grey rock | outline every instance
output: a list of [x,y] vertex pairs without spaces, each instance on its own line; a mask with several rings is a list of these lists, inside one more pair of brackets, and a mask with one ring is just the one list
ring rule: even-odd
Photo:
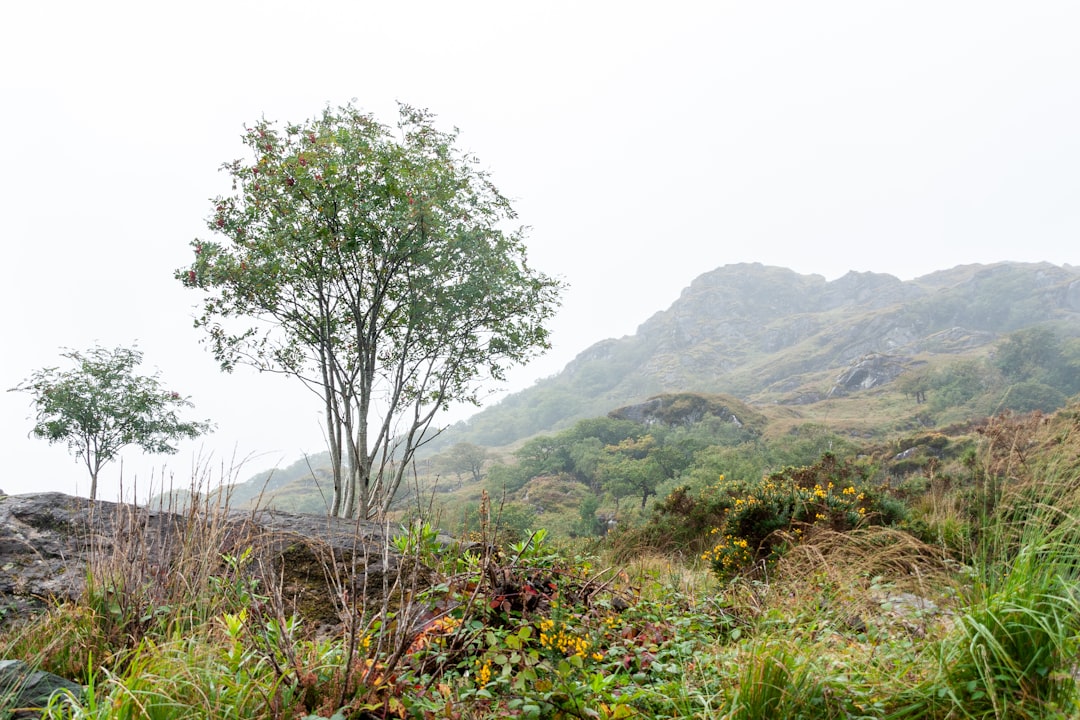
[[7,717],[9,712],[13,718],[40,718],[44,707],[48,705],[52,697],[58,693],[69,692],[77,698],[82,696],[83,686],[51,673],[31,669],[25,662],[18,660],[0,660],[0,716]]
[[839,375],[829,393],[829,397],[838,397],[860,390],[865,390],[880,386],[892,381],[904,371],[906,363],[906,358],[890,354],[872,353],[859,358]]
[[[401,567],[401,558],[388,541],[396,529],[376,523],[272,511],[228,511],[206,508],[181,514],[159,509],[84,499],[59,493],[0,496],[0,620],[10,623],[44,610],[52,601],[79,601],[85,592],[88,564],[95,558],[108,558],[140,573],[140,582],[159,582],[173,570],[173,560],[192,538],[192,530],[199,530],[217,544],[204,552],[215,559],[250,554],[249,571],[278,584],[291,607],[309,621],[332,623],[339,619],[332,598],[344,589],[355,598],[362,595],[374,599],[392,585]],[[329,578],[346,579],[347,587],[332,587]]]

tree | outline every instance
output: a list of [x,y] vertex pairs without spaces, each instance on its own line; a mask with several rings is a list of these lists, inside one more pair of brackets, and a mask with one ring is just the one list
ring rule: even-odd
[[549,345],[545,323],[556,310],[561,283],[527,267],[523,229],[503,229],[516,214],[472,156],[456,148],[456,133],[438,132],[429,113],[401,105],[396,132],[348,105],[299,124],[278,125],[262,119],[242,135],[251,157],[224,165],[232,180],[232,193],[216,198],[208,226],[218,239],[193,241],[194,261],[175,275],[187,286],[207,292],[197,326],[204,328],[213,352],[226,371],[240,363],[298,378],[322,401],[334,483],[332,515],[367,516],[389,506],[418,447],[438,433],[431,428],[435,415],[454,401],[476,402],[483,379],[503,380],[507,367],[521,363]]
[[36,422],[30,434],[53,443],[65,442],[70,452],[85,463],[91,478],[90,498],[95,499],[99,473],[102,466],[115,459],[123,448],[134,444],[148,453],[176,453],[174,442],[182,438],[195,438],[211,428],[208,422],[181,421],[178,415],[178,409],[192,406],[189,400],[176,392],[163,389],[157,375],[139,376],[133,371],[142,362],[142,354],[134,349],[119,347],[112,350],[95,347],[83,353],[73,350],[61,354],[76,366],[65,371],[52,367],[39,370],[10,391],[28,392],[36,409]]
[[663,447],[658,444],[652,435],[648,434],[636,439],[627,439],[617,444],[606,448],[607,453],[601,463],[598,473],[604,486],[615,498],[617,503],[623,497],[639,494],[641,498],[641,509],[644,510],[649,496],[656,494],[656,489],[660,482],[673,477],[671,469],[663,462],[666,457]]
[[570,441],[563,433],[554,435],[541,435],[530,439],[514,452],[515,456],[527,479],[548,475],[557,475],[563,473],[571,473],[575,467],[570,454]]
[[1035,381],[1023,381],[1012,384],[1006,391],[1000,403],[1000,408],[1006,408],[1015,412],[1022,413],[1034,411],[1051,412],[1065,405],[1068,400],[1067,396],[1057,388]]
[[460,482],[463,476],[468,475],[474,482],[479,483],[483,480],[484,474],[483,469],[491,454],[484,448],[468,442],[460,442],[449,448],[441,459],[441,464],[446,470],[455,474]]
[[998,346],[994,363],[1011,383],[1028,380],[1041,381],[1058,365],[1062,355],[1062,343],[1053,330],[1045,326],[1037,325],[1016,331],[1008,335]]
[[934,378],[934,373],[925,367],[917,370],[904,372],[896,381],[895,387],[900,392],[914,398],[918,405],[926,402],[928,390],[932,389]]

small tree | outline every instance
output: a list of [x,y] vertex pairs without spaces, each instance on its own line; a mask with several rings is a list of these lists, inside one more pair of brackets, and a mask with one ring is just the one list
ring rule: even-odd
[[251,156],[223,166],[232,179],[232,193],[218,197],[208,224],[217,239],[193,242],[194,262],[175,274],[186,286],[206,291],[202,312],[196,323],[207,331],[212,350],[226,371],[241,363],[298,378],[322,400],[334,485],[331,515],[367,516],[388,508],[417,448],[437,433],[430,427],[437,412],[457,401],[476,402],[483,378],[503,379],[507,368],[524,361],[549,344],[545,322],[554,314],[561,283],[528,267],[522,231],[505,227],[516,215],[472,156],[456,148],[456,134],[436,130],[431,114],[402,105],[396,130],[347,105],[300,124],[257,123],[242,136]]
[[447,471],[452,472],[457,476],[459,483],[466,474],[476,483],[480,483],[484,477],[484,466],[490,458],[490,453],[484,448],[468,442],[460,442],[448,449],[442,460],[442,465]]
[[191,407],[190,401],[176,392],[163,389],[156,373],[149,377],[136,375],[133,370],[142,362],[142,354],[135,349],[94,347],[84,353],[69,351],[61,354],[76,366],[66,372],[54,367],[39,370],[10,391],[30,393],[36,412],[36,423],[30,434],[53,443],[65,442],[70,452],[85,463],[91,478],[90,498],[95,499],[99,472],[102,466],[115,459],[124,447],[135,444],[148,453],[176,453],[174,442],[181,438],[194,438],[210,430],[210,423],[181,421],[177,412],[181,407]]
[[604,488],[614,496],[617,504],[622,497],[640,494],[641,499],[641,509],[644,510],[649,496],[656,494],[656,489],[660,482],[672,476],[668,468],[663,460],[665,456],[663,447],[657,443],[653,435],[646,435],[640,438],[624,440],[616,445],[606,447],[604,456],[599,467],[599,474]]

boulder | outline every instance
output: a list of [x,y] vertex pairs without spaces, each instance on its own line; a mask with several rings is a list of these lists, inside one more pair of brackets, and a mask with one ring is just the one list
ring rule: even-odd
[[313,624],[336,624],[340,619],[340,597],[377,598],[383,596],[402,570],[402,559],[388,540],[394,533],[387,524],[274,511],[230,511],[209,507],[181,512],[85,499],[58,493],[0,496],[0,617],[5,623],[41,611],[51,602],[80,600],[85,592],[88,570],[95,562],[126,575],[125,580],[135,584],[164,585],[174,573],[183,572],[180,562],[197,562],[206,557],[225,566],[230,559],[244,557],[246,571],[279,589],[289,608]]
[[42,714],[41,709],[47,706],[54,694],[68,692],[79,698],[83,692],[82,686],[56,675],[42,671],[35,671],[24,662],[17,660],[0,660],[0,716],[16,718],[40,718]]
[[903,372],[907,359],[896,355],[877,353],[871,353],[860,357],[849,365],[837,378],[827,397],[840,397],[859,390],[865,390],[877,387],[892,381]]

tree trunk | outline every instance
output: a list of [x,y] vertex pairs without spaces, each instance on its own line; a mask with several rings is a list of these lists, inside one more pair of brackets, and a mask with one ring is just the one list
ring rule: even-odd
[[96,495],[98,475],[102,464],[97,452],[96,443],[92,443],[91,438],[84,435],[85,449],[84,460],[91,478],[90,499],[95,501]]

